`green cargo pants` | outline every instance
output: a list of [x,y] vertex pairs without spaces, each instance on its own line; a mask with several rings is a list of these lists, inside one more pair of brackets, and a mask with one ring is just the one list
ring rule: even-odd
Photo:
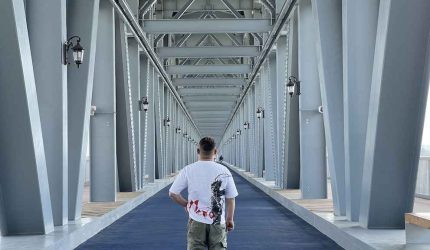
[[199,222],[195,221],[190,218],[188,222],[187,233],[187,240],[188,250],[207,250],[205,249],[214,250],[218,250],[227,249],[227,240],[226,225],[216,225],[206,224]]

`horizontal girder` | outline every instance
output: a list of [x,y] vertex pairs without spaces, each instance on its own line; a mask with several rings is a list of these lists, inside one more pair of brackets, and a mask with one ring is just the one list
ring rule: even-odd
[[176,78],[172,80],[173,84],[177,86],[195,86],[214,85],[245,85],[246,83],[245,79],[241,78]]
[[167,66],[167,70],[166,70],[168,74],[246,74],[251,72],[251,64],[209,64],[207,65],[173,65]]
[[193,95],[235,95],[235,96],[240,94],[241,89],[239,88],[213,88],[209,89],[205,88],[200,88],[202,89],[179,89],[180,96]]
[[163,47],[157,48],[157,53],[159,57],[164,58],[218,58],[241,57],[255,57],[259,55],[259,47],[255,46],[230,46],[226,47],[212,46],[206,46],[204,47]]
[[200,20],[192,19],[160,19],[156,20],[143,20],[143,31],[147,33],[172,34],[201,33],[199,34],[218,33],[257,33],[268,32],[272,30],[271,21],[270,19],[198,19]]

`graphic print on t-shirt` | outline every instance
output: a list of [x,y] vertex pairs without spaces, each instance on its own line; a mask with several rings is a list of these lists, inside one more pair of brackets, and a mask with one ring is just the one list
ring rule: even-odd
[[222,212],[224,205],[224,199],[221,197],[225,195],[225,189],[221,190],[222,183],[222,179],[226,178],[231,177],[230,175],[223,173],[225,174],[219,174],[212,183],[211,186],[212,195],[211,198],[211,208],[205,208],[199,207],[199,200],[191,200],[188,205],[188,210],[189,212],[194,205],[193,209],[195,214],[200,215],[204,217],[208,217],[213,220],[213,224],[221,224]]
[[223,207],[224,200],[222,198],[225,194],[225,190],[221,190],[222,183],[222,179],[230,177],[228,174],[221,174],[216,177],[214,182],[211,185],[212,196],[211,197],[211,213],[216,216],[213,222],[214,225],[219,224],[221,223],[221,219]]

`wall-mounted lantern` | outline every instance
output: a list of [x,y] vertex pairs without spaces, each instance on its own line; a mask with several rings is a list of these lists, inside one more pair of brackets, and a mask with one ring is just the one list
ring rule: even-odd
[[287,90],[291,98],[294,95],[300,95],[300,81],[298,81],[296,77],[292,76],[290,76],[288,80],[288,82],[286,86],[287,88]]
[[250,123],[249,122],[245,122],[243,125],[244,129],[246,130],[250,128]]
[[[81,38],[78,36],[71,36],[63,45],[63,64],[65,65],[69,64],[67,53],[70,48],[72,49],[73,57],[74,61],[78,68],[82,63],[85,49],[80,45]],[[76,43],[74,46],[72,40],[76,38]]]
[[238,129],[237,128],[236,135],[241,135],[241,131],[242,130]]
[[181,134],[181,128],[179,127],[177,127],[175,131],[176,131],[177,134]]
[[139,99],[139,111],[143,111],[147,112],[149,108],[149,103],[147,97],[142,97],[140,101]]
[[164,125],[165,127],[169,127],[171,125],[171,121],[169,117],[167,116],[166,120],[165,118],[164,121]]
[[258,119],[264,118],[264,109],[262,107],[258,107],[256,113]]
[[188,134],[187,136],[187,132],[184,132],[183,136],[185,137],[183,138],[187,138]]

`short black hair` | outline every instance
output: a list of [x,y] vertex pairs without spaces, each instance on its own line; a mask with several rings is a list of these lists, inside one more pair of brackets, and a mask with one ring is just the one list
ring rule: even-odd
[[204,155],[210,155],[215,148],[216,144],[214,139],[211,137],[203,137],[200,141],[199,143],[200,153]]

